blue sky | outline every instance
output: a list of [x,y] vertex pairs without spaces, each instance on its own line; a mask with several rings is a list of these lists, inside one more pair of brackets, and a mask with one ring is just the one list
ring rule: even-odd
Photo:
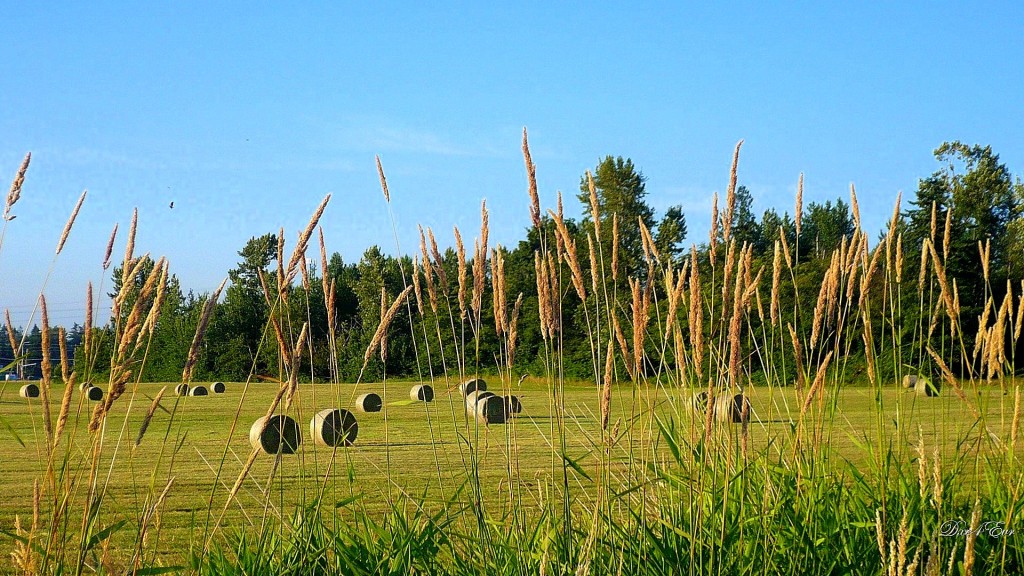
[[284,227],[290,244],[324,194],[334,195],[322,222],[329,249],[354,262],[370,244],[396,251],[374,164],[378,153],[387,172],[402,249],[415,248],[417,223],[433,227],[444,244],[457,224],[470,239],[479,225],[479,201],[485,197],[491,210],[492,241],[514,244],[530,221],[519,135],[528,126],[543,202],[550,207],[559,189],[571,197],[583,172],[606,154],[630,156],[647,177],[648,200],[657,210],[682,203],[693,243],[707,238],[711,193],[725,190],[732,147],[745,138],[738,179],[754,192],[755,209],[792,210],[797,176],[806,174],[805,202],[847,197],[850,182],[856,183],[867,228],[880,229],[899,190],[910,200],[918,180],[939,168],[930,152],[946,139],[991,145],[1015,175],[1024,174],[1024,33],[1024,9],[1017,3],[897,3],[863,6],[819,2],[787,5],[617,2],[579,6],[406,3],[313,4],[257,7],[244,3],[6,4],[0,9],[5,31],[0,50],[0,180],[5,190],[25,152],[33,151],[32,165],[0,254],[0,307],[10,307],[16,324],[24,323],[46,275],[63,223],[83,188],[90,194],[46,289],[56,323],[82,322],[86,281],[102,281],[101,259],[111,227],[119,221],[122,231],[115,253],[120,253],[133,206],[140,209],[138,248],[167,258],[185,288],[208,292],[220,282],[248,238]]

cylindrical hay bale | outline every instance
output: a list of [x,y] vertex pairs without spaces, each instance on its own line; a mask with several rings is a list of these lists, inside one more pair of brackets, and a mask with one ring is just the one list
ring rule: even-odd
[[730,422],[733,420],[734,402],[732,397],[724,394],[714,397],[714,419],[719,422]]
[[329,447],[336,447],[351,446],[355,441],[358,434],[358,424],[354,415],[346,409],[323,409],[312,417],[310,424],[310,432],[316,444]]
[[262,417],[255,421],[250,430],[250,442],[253,448],[259,449],[268,454],[294,454],[301,443],[301,435],[300,428],[295,420],[286,415],[278,414],[270,417],[269,422],[266,416]]
[[26,398],[37,398],[40,394],[40,390],[37,384],[26,384],[21,387],[19,393],[21,397]]
[[355,404],[358,411],[365,413],[379,412],[382,408],[382,399],[377,393],[366,393],[356,398]]
[[749,422],[750,414],[752,408],[750,404],[749,398],[742,394],[736,394],[733,398],[733,407],[732,422],[737,423],[744,423]]
[[519,398],[514,395],[503,396],[505,407],[506,418],[514,417],[522,412],[522,404]]
[[414,401],[432,402],[434,395],[433,388],[429,385],[424,384],[422,385],[417,385],[412,387],[410,391],[410,399]]
[[93,383],[86,381],[84,381],[79,385],[79,389],[81,392],[85,392],[91,387],[93,387]]
[[708,402],[708,395],[707,391],[702,391],[694,394],[692,401],[692,406],[694,411],[699,414],[706,414]]
[[475,391],[487,391],[487,383],[482,379],[471,379],[459,385],[459,391],[464,397]]
[[476,411],[475,415],[478,422],[485,425],[490,424],[499,424],[504,423],[506,419],[504,398],[494,395],[480,397],[476,404]]
[[188,384],[182,383],[175,387],[175,394],[178,396],[188,396],[190,388]]
[[99,401],[103,399],[103,390],[96,386],[91,386],[86,392],[87,398],[91,401]]
[[907,374],[902,379],[902,387],[907,389],[911,389],[915,388],[918,380],[918,376]]
[[919,377],[916,381],[914,389],[917,394],[930,397],[939,396],[939,383],[925,377]]
[[212,391],[217,394],[222,394],[225,392],[226,388],[223,382],[214,382],[212,385]]
[[495,395],[493,393],[483,390],[475,390],[470,392],[466,396],[466,406],[467,412],[475,414],[477,403],[481,400]]
[[191,396],[206,396],[209,394],[208,389],[204,386],[199,385],[192,387],[188,394]]

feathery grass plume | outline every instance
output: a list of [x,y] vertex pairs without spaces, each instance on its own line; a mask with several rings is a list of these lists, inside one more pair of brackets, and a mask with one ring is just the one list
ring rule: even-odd
[[517,347],[518,325],[524,293],[520,292],[513,307],[512,313],[509,321],[508,336],[508,365],[512,366],[514,363],[515,352]]
[[[131,342],[137,342],[136,338],[144,329],[142,314],[145,307],[150,306],[152,315],[152,305],[155,299],[151,299],[160,277],[164,271],[165,258],[161,257],[153,266],[133,305],[131,312],[122,329],[118,346],[118,355],[123,356]],[[154,313],[159,316],[159,309]],[[126,289],[121,292],[127,294]]]
[[901,284],[903,275],[904,263],[904,256],[902,238],[902,233],[899,233],[897,237],[896,248],[896,281]]
[[427,291],[430,304],[432,311],[437,314],[437,301],[433,275],[430,263],[430,258],[428,254],[425,236],[422,226],[419,226],[420,240],[420,246],[422,257],[422,261],[425,281],[427,286]]
[[947,261],[951,240],[951,236],[952,224],[951,219],[952,213],[952,209],[947,209],[946,214],[943,235],[943,243],[942,247],[943,251],[943,261]]
[[67,351],[66,334],[64,328],[60,327],[58,332],[62,378],[65,385],[60,408],[54,431],[54,443],[58,442],[69,415],[73,391],[75,387],[76,373],[71,371],[68,359]]
[[830,263],[831,273],[827,276],[828,294],[827,305],[825,317],[826,326],[832,326],[835,318],[835,313],[838,303],[838,291],[840,286],[841,264],[841,259],[839,253],[833,252],[832,259]]
[[585,171],[588,184],[591,213],[595,232],[595,236],[599,242],[600,240],[600,230],[601,226],[599,205],[595,182],[592,174],[589,169]]
[[689,329],[693,346],[694,362],[698,377],[703,378],[704,341],[703,328],[703,309],[697,252],[695,245],[691,245],[690,276],[689,284],[690,290],[689,315]]
[[382,166],[379,155],[375,155],[376,164],[380,181],[383,194],[387,203],[390,203],[390,198],[385,175]]
[[86,305],[83,341],[83,356],[87,362],[90,357],[92,340],[93,316],[93,290],[91,280],[87,284]]
[[301,279],[301,283],[304,290],[308,293],[310,288],[309,277],[309,268],[306,256],[303,254],[300,259],[300,263],[298,267],[300,273]]
[[418,313],[423,316],[424,312],[422,295],[420,277],[420,271],[419,256],[415,255],[413,258],[412,273],[412,281],[414,289],[414,293],[416,300]]
[[608,342],[604,369],[602,393],[600,406],[601,422],[602,430],[607,431],[610,415],[610,406],[614,367],[614,340],[610,337]]
[[[740,333],[742,324],[743,298],[743,273],[737,273],[734,287],[732,315],[729,324],[728,341],[730,349],[729,366],[728,372],[729,388],[734,389],[740,369],[741,347]],[[741,252],[747,252],[744,248]],[[735,240],[731,243],[735,245]]]
[[877,269],[880,254],[882,250],[882,246],[876,246],[869,263],[865,271],[862,276],[860,287],[861,291],[858,302],[858,307],[863,308],[870,291],[871,282]]
[[729,292],[731,285],[733,268],[735,263],[735,250],[736,248],[735,241],[731,241],[728,245],[725,266],[723,272],[722,297],[722,318],[724,319],[728,311],[729,305]]
[[927,456],[925,452],[925,443],[922,429],[919,425],[919,438],[917,446],[918,458],[918,470],[919,490],[920,498],[924,501],[927,495],[929,486],[927,470]]
[[561,292],[555,256],[549,252],[547,256],[548,275],[548,279],[551,285],[549,291],[548,313],[552,334],[561,331],[561,327],[558,303],[556,299]]
[[667,342],[676,318],[678,310],[678,302],[682,291],[681,287],[682,283],[682,275],[680,275],[680,282],[676,283],[674,269],[668,266],[663,275],[665,290],[668,300],[666,315],[665,327],[663,333],[663,341]]
[[396,315],[400,307],[412,289],[412,286],[407,286],[396,298],[382,316],[379,324],[364,355],[364,360],[362,370],[364,370],[370,359],[381,343],[390,324]]
[[815,350],[817,341],[821,333],[822,324],[824,320],[829,288],[834,268],[830,265],[820,286],[814,311],[811,335],[810,338],[810,350]]
[[549,211],[556,226],[556,233],[562,240],[562,244],[565,250],[563,256],[569,266],[571,273],[571,280],[581,301],[586,301],[586,294],[584,281],[577,254],[576,245],[575,241],[568,231],[561,214],[555,214]]
[[985,340],[985,336],[988,326],[988,322],[993,306],[993,299],[990,297],[986,299],[985,307],[982,314],[979,318],[978,329],[975,338],[975,345],[971,355],[976,358]]
[[953,325],[956,325],[958,316],[957,309],[954,303],[950,287],[945,273],[945,269],[933,245],[929,243],[929,248],[932,258],[932,264],[940,284],[940,296],[946,306],[947,314]]
[[713,265],[716,259],[719,228],[718,196],[717,191],[713,193],[712,204],[712,220],[709,235],[709,257]]
[[781,275],[781,264],[782,258],[779,240],[774,242],[773,267],[771,292],[770,315],[770,321],[773,326],[777,323],[779,315],[779,294]]
[[479,238],[474,239],[473,279],[473,284],[470,304],[475,317],[479,317],[482,306],[483,293],[485,288],[485,268],[487,260],[486,256]]
[[892,215],[890,219],[886,236],[887,249],[895,237],[897,224],[900,222],[900,209],[902,196],[902,192],[898,192],[896,201],[895,202]]
[[[285,338],[277,315],[271,313],[269,320],[274,331],[279,350],[280,358],[285,359],[289,358],[290,350]],[[271,293],[269,287],[262,269],[256,270],[266,305],[271,310],[275,309]]]
[[11,209],[17,202],[20,198],[25,176],[31,160],[31,152],[26,154],[17,172],[9,190],[6,200],[5,208],[3,214],[3,220],[8,221],[15,219],[10,214]]
[[207,300],[204,306],[198,322],[196,331],[188,353],[186,363],[182,373],[182,380],[185,384],[191,381],[193,369],[198,360],[200,347],[210,320],[221,292],[227,281],[226,277]]
[[590,268],[591,286],[592,291],[594,294],[598,294],[598,276],[600,272],[598,268],[597,255],[594,242],[594,236],[587,233],[589,264]]
[[619,232],[618,217],[617,212],[613,214],[612,222],[613,224],[612,248],[611,273],[613,282],[616,282],[618,277],[619,251]]
[[145,335],[152,336],[155,331],[156,325],[162,310],[163,303],[165,299],[169,265],[165,258],[161,258],[156,267],[161,269],[159,281],[156,288],[156,294],[149,312],[136,341],[136,348],[139,347]]
[[318,226],[318,241],[320,254],[321,274],[322,287],[325,295],[328,293],[328,261],[322,226]]
[[734,213],[735,203],[735,193],[737,181],[737,172],[740,149],[744,142],[741,138],[736,144],[731,164],[729,184],[727,189],[726,214],[723,224],[723,242],[727,244],[730,239],[731,227]]
[[522,147],[528,180],[528,190],[530,198],[530,212],[532,223],[539,231],[542,225],[540,217],[541,213],[536,176],[536,167],[532,160],[529,148],[527,132],[525,126],[523,132]]
[[156,410],[159,406],[160,402],[164,395],[167,388],[165,384],[154,398],[141,423],[139,429],[134,445],[137,448],[140,444],[151,422]]
[[927,275],[927,265],[928,261],[930,240],[926,238],[922,243],[921,255],[918,280],[918,290],[923,293]]
[[114,242],[118,231],[118,225],[116,222],[109,237],[106,248],[102,266],[103,270],[107,270],[110,265]]
[[6,331],[13,354],[16,358],[20,352],[18,343],[15,334],[9,311],[10,310],[5,308],[5,323]]
[[642,240],[648,265],[652,267],[651,258],[653,255],[654,260],[658,262],[662,261],[661,256],[658,250],[648,227],[644,223],[640,217],[638,217],[640,232],[641,230]]
[[[126,286],[131,276],[129,271],[132,267],[131,263],[133,259],[138,218],[138,211],[135,207],[133,214],[129,230],[122,266],[122,286]],[[116,233],[116,225],[111,237],[111,244]],[[109,262],[109,255],[104,261]]]
[[639,280],[630,278],[630,285],[632,296],[631,310],[633,319],[633,358],[636,376],[638,380],[642,372],[644,353],[644,344],[649,318],[649,292],[645,289],[641,289],[641,284]]
[[83,204],[87,194],[87,190],[84,189],[72,212],[63,230],[56,248],[56,254],[60,254],[82,205]]
[[617,316],[613,314],[612,318],[615,338],[619,345],[623,360],[623,364],[631,381],[638,377],[635,372],[634,356],[630,353],[628,345]]
[[[489,213],[486,206],[486,200],[482,200],[481,205],[481,245],[483,253],[486,255],[489,249]],[[561,205],[559,205],[559,212],[561,216]]]
[[792,324],[787,321],[787,327],[791,337],[794,353],[797,380],[796,383],[796,389],[798,392],[802,390],[805,382],[804,377],[805,368],[803,354],[803,348]]
[[453,227],[457,253],[458,294],[458,303],[460,311],[460,318],[464,320],[467,314],[466,301],[467,277],[467,267],[465,253],[465,249],[461,235],[457,226]]
[[503,274],[503,262],[500,262],[501,258],[501,252],[497,249],[492,250],[491,267],[492,289],[492,307],[495,324],[495,329],[497,336],[501,337],[504,332],[506,324],[503,315],[506,314],[504,298],[501,292],[501,277]]
[[41,403],[43,408],[44,428],[48,447],[53,445],[53,431],[49,393],[51,384],[52,367],[50,353],[50,330],[46,300],[44,295],[40,294],[39,299],[41,314],[41,322],[40,343],[41,357],[40,366],[42,373],[42,384],[40,388]]
[[1022,326],[1022,320],[1024,320],[1024,280],[1021,280],[1021,296],[1018,302],[1018,307],[1016,312],[1014,324],[1013,341],[1016,342],[1020,337]]
[[805,398],[801,410],[801,421],[806,413],[814,397],[822,392],[827,371],[833,356],[833,350],[829,350],[818,367],[817,372]]
[[430,243],[430,247],[434,262],[434,267],[439,280],[441,289],[443,293],[448,294],[448,278],[443,264],[443,260],[431,227],[427,227],[427,232]]
[[854,183],[851,181],[850,186],[851,210],[854,221],[854,230],[860,230],[861,226],[861,220],[858,202]]
[[801,232],[802,214],[802,205],[804,182],[804,174],[801,172],[799,176],[795,204],[795,229],[797,238],[799,238]]
[[788,242],[786,238],[784,229],[781,225],[779,228],[780,243],[783,249],[783,255],[788,268],[791,272],[793,268],[793,262],[789,247]]
[[[300,367],[300,363],[308,338],[308,323],[304,322],[302,326],[292,355],[288,364],[288,372],[287,393],[285,403],[286,409],[291,407],[298,390],[298,379]],[[386,335],[381,344],[381,350],[382,360],[386,360]]]
[[549,334],[547,329],[546,316],[546,312],[548,297],[547,291],[548,283],[546,276],[547,267],[543,263],[539,251],[535,251],[534,256],[535,277],[536,282],[538,299],[538,312],[542,338],[546,341]]
[[876,509],[875,523],[876,533],[876,541],[880,555],[882,565],[885,566],[887,563],[886,544],[886,540],[882,518],[882,511],[880,507],[879,509]]
[[982,242],[978,241],[979,250],[983,267],[983,276],[986,282],[989,281],[990,258],[991,238],[987,238],[983,250],[982,247]]
[[[385,330],[380,340],[379,349],[381,362],[386,366],[387,354],[387,346],[388,342],[387,331]],[[386,314],[388,306],[387,299],[387,294],[385,289],[382,285],[380,295],[380,301],[379,318],[383,319]]]
[[980,497],[975,500],[972,512],[970,527],[966,540],[963,565],[963,572],[964,576],[972,576],[975,559],[975,546],[980,526],[982,509],[981,509]]
[[975,418],[980,418],[980,414],[976,407],[972,404],[966,396],[959,382],[952,373],[943,359],[934,351],[930,345],[926,345],[925,349],[939,367],[944,379],[954,390],[957,396],[971,411]]

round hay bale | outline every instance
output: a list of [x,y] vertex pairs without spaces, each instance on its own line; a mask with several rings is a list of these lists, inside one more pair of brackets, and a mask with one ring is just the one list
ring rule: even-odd
[[475,391],[487,391],[487,383],[482,379],[471,379],[459,385],[459,391],[464,397]]
[[752,409],[749,398],[742,394],[737,394],[733,396],[733,422],[738,423],[748,423]]
[[22,386],[19,391],[19,395],[24,398],[36,398],[40,396],[40,390],[38,385],[30,383]]
[[939,396],[940,387],[939,383],[925,377],[918,377],[914,387],[915,392],[919,395],[930,397]]
[[96,402],[103,399],[103,390],[96,386],[92,386],[85,392],[88,400]]
[[175,394],[178,396],[188,396],[190,388],[188,384],[183,383],[175,386]]
[[916,384],[919,378],[915,375],[908,374],[903,376],[902,381],[902,387],[906,389],[912,389],[916,387]]
[[209,393],[208,389],[205,386],[199,385],[192,387],[188,394],[191,396],[207,396]]
[[737,394],[733,396],[724,394],[714,397],[714,417],[716,421],[726,423],[740,423],[745,421],[743,416],[744,404],[747,408],[746,421],[749,421],[750,411],[750,403],[748,398],[741,394]]
[[483,425],[504,423],[506,419],[505,403],[504,398],[492,394],[489,396],[483,396],[477,401],[475,409],[475,415],[478,422]]
[[692,407],[695,412],[699,414],[706,414],[708,402],[708,395],[707,391],[702,391],[695,394],[692,399]]
[[365,413],[380,412],[383,404],[381,397],[375,393],[366,393],[356,398],[355,404],[358,411]]
[[466,406],[467,412],[475,414],[477,403],[481,400],[495,395],[493,393],[483,390],[475,390],[470,392],[466,396]]
[[222,394],[225,392],[226,388],[223,382],[214,382],[212,385],[212,391],[217,394]]
[[316,444],[328,447],[338,447],[351,446],[356,440],[358,433],[358,424],[355,417],[350,411],[343,409],[323,409],[312,417],[310,424],[310,433]]
[[505,407],[506,418],[514,417],[522,412],[522,404],[519,398],[514,395],[503,396]]
[[422,385],[417,385],[412,387],[410,391],[410,399],[414,401],[433,402],[434,394],[433,388],[429,385],[424,384]]
[[302,442],[300,428],[296,421],[287,415],[279,414],[268,417],[262,417],[255,421],[250,430],[250,442],[253,448],[259,449],[268,454],[293,454]]
[[82,392],[86,392],[89,388],[93,386],[92,382],[84,381],[79,386],[79,390]]

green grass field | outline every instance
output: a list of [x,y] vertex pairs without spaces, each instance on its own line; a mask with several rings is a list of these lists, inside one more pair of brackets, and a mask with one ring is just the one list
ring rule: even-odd
[[[497,511],[543,509],[548,500],[561,497],[564,466],[560,444],[564,438],[571,494],[584,502],[595,497],[602,462],[599,388],[581,381],[564,386],[564,437],[560,437],[551,392],[544,381],[529,378],[519,387],[490,383],[492,391],[518,394],[525,408],[521,416],[504,425],[478,426],[466,418],[461,396],[437,384],[434,403],[409,401],[409,382],[354,385],[303,384],[288,413],[300,423],[304,439],[297,455],[259,456],[234,501],[225,508],[227,497],[251,451],[248,439],[250,425],[265,413],[278,388],[276,384],[228,383],[226,394],[175,398],[171,383],[139,447],[134,447],[141,419],[163,384],[144,383],[116,403],[108,420],[96,483],[106,486],[100,526],[139,521],[153,498],[172,482],[145,547],[156,564],[184,565],[190,553],[200,553],[207,541],[223,545],[226,536],[290,518],[297,506],[321,497],[327,509],[346,501],[334,520],[345,522],[352,508],[383,515],[390,503],[443,510],[442,502],[466,498],[473,490],[476,469],[483,503]],[[878,422],[874,390],[848,387],[826,397],[836,411],[821,432],[835,468],[870,466],[873,448],[889,449],[911,461],[921,435],[930,452],[939,445],[945,454],[972,450],[956,443],[971,436],[974,417],[953,393],[929,399],[892,386],[880,396],[885,420]],[[690,389],[638,388],[625,383],[614,388],[610,421],[617,436],[606,454],[611,475],[624,475],[618,485],[629,486],[653,459],[671,469],[670,455],[657,426],[674,422],[680,439],[695,441],[703,435],[703,417],[693,418]],[[47,477],[40,401],[18,397],[19,382],[0,385],[0,415],[11,429],[0,429],[0,482],[5,496],[0,502],[0,529],[13,531],[16,515],[24,525],[32,516],[33,480]],[[771,460],[773,453],[791,452],[799,405],[793,389],[751,389],[750,455]],[[357,414],[359,429],[355,446],[336,450],[313,445],[309,437],[309,419],[318,409],[352,406],[356,394],[373,391],[386,397],[383,413]],[[76,390],[71,434],[70,472],[88,474],[90,458],[87,426],[91,404]],[[985,411],[990,431],[1007,438],[1014,401],[994,387],[972,396]],[[136,544],[127,529],[111,537],[109,556],[122,562]],[[738,441],[740,424],[716,425],[723,449]],[[83,511],[85,498],[80,487],[70,508]],[[7,571],[10,559],[5,553],[0,560],[0,570]]]

